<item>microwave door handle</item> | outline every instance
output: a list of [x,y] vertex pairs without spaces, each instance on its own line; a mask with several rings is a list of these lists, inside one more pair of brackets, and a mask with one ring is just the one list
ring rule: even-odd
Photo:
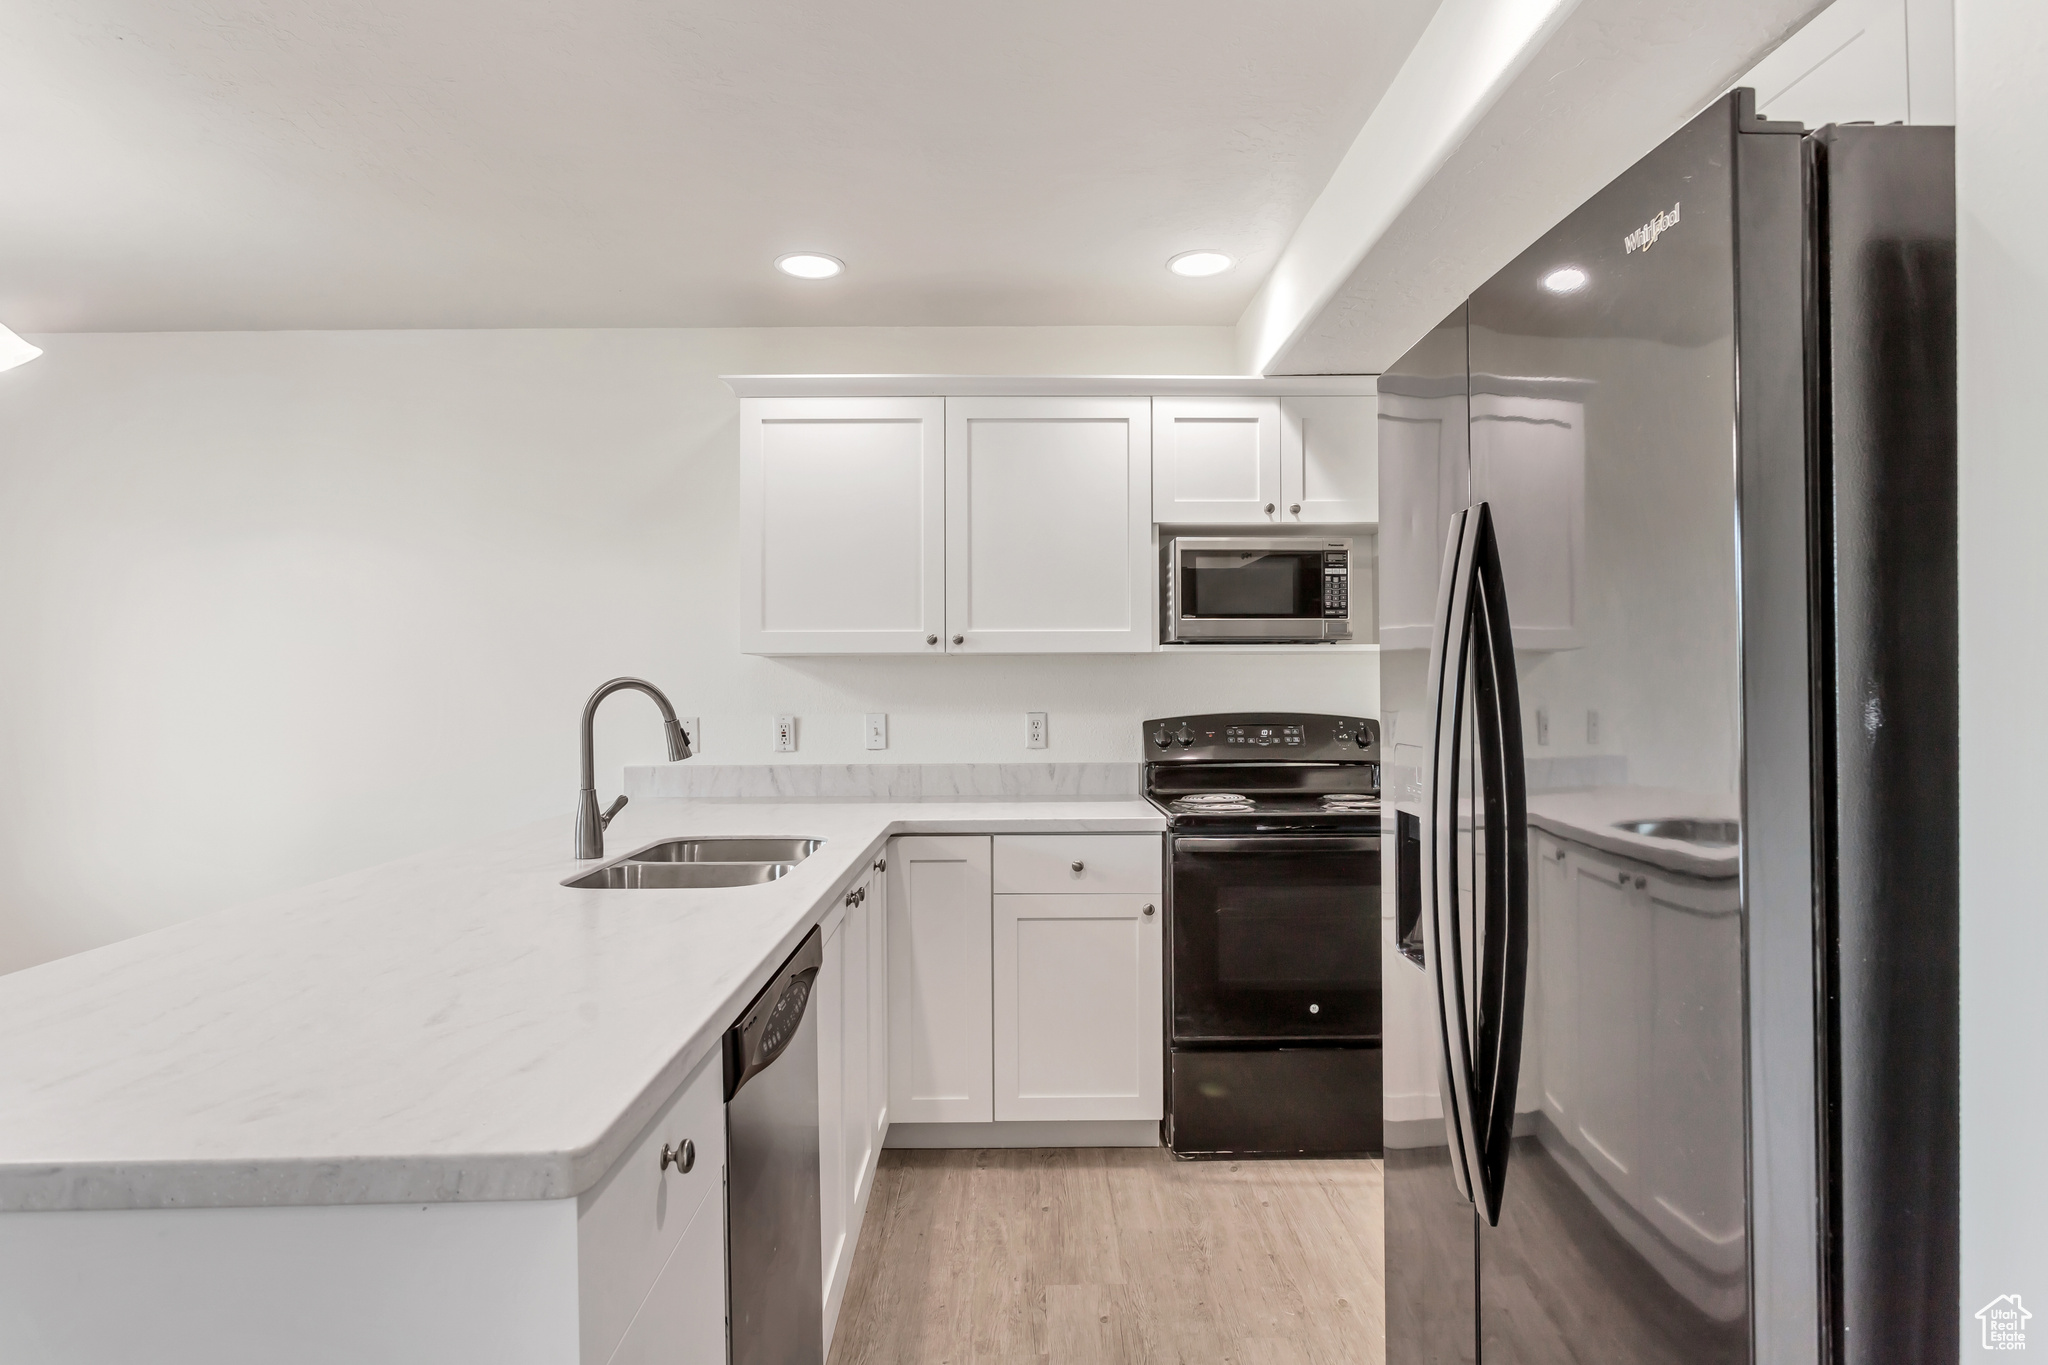
[[1432,740],[1425,777],[1428,813],[1421,825],[1420,873],[1425,967],[1430,984],[1439,1053],[1439,1080],[1452,1180],[1468,1202],[1481,1187],[1473,1123],[1471,1074],[1473,1058],[1466,998],[1457,848],[1463,700],[1469,633],[1469,512],[1455,512],[1448,528],[1430,656],[1427,693],[1432,714]]

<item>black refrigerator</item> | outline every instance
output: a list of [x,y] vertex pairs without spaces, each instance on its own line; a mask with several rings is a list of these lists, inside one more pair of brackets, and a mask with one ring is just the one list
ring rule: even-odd
[[1951,129],[1765,123],[1743,90],[1714,104],[1496,274],[1380,380],[1380,563],[1385,840],[1386,1282],[1389,1362],[1694,1363],[1954,1360],[1957,1349],[1958,1138],[1955,236]]

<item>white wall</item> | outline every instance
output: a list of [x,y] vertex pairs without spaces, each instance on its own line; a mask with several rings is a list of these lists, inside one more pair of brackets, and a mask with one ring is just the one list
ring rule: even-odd
[[[768,763],[771,716],[801,715],[800,762],[1136,760],[1139,720],[1152,713],[1255,705],[1375,713],[1378,675],[1372,656],[755,659],[736,653],[737,403],[714,375],[743,372],[1222,373],[1231,367],[1231,329],[1219,328],[825,329],[43,335],[46,357],[0,377],[0,902],[0,971],[78,950],[263,893],[533,819],[560,816],[567,850],[579,708],[593,685],[619,672],[646,675],[703,724],[706,760]],[[643,697],[611,700],[600,719],[600,788],[616,791],[621,764],[659,759],[659,729]],[[861,747],[860,713],[890,712],[890,750]],[[1023,749],[1024,711],[1050,711],[1051,748]]]
[[2041,860],[2048,805],[2048,554],[2040,528],[2048,509],[2048,442],[2044,442],[2043,391],[2048,369],[2048,7],[2039,0],[1957,0],[1958,203],[1960,300],[1960,450],[1962,790],[1963,1353],[1966,1360],[1983,1354],[1974,1313],[1995,1295],[2019,1293],[2034,1316],[2028,1342],[2037,1351],[2048,1345],[2048,1053],[2048,882]]

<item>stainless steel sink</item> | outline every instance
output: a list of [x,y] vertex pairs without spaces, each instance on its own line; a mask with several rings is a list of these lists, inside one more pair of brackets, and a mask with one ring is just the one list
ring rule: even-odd
[[1739,838],[1739,822],[1731,820],[1677,818],[1616,822],[1615,828],[1641,836],[1671,840],[1706,847],[1723,848],[1737,845]]
[[566,883],[572,889],[662,889],[734,887],[767,883],[788,874],[796,865],[791,862],[654,862],[626,861],[598,869]]
[[822,844],[823,840],[811,838],[723,838],[706,837],[668,841],[634,853],[628,861],[638,863],[749,863],[768,862],[793,864],[804,860]]

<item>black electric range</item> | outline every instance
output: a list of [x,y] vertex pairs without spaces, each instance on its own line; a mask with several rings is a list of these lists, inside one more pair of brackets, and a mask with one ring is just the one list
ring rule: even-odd
[[1182,1156],[1378,1155],[1381,1150],[1379,728],[1369,719],[1294,713],[1243,713],[1165,718],[1146,722],[1146,796],[1169,816],[1167,993],[1169,1034],[1165,1143]]

